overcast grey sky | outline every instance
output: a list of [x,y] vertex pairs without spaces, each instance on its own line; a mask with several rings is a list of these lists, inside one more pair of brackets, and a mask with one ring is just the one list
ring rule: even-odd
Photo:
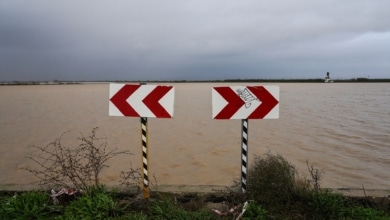
[[0,0],[0,81],[27,80],[204,80],[240,78],[244,79],[263,78],[323,78],[329,71],[332,78],[347,79],[357,77],[390,78],[390,0],[213,0],[196,0],[192,1],[180,0],[136,1],[126,0],[104,1],[66,0],[62,1],[48,0]]

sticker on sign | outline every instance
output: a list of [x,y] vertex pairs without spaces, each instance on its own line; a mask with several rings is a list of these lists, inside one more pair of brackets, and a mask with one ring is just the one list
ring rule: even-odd
[[275,119],[279,118],[279,86],[227,86],[225,87],[213,87],[212,92],[212,115],[213,119]]

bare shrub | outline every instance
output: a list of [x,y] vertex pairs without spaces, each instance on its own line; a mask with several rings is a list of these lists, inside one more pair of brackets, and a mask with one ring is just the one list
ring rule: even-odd
[[307,160],[306,163],[311,179],[310,182],[312,186],[314,191],[318,193],[320,189],[320,182],[322,177],[324,173],[324,171],[314,167],[313,165],[309,165],[309,163]]
[[43,147],[34,145],[30,146],[40,152],[27,157],[26,158],[34,163],[39,168],[24,167],[23,169],[31,173],[38,178],[38,184],[43,186],[56,187],[74,187],[78,189],[86,189],[89,187],[99,186],[100,184],[99,175],[103,169],[109,167],[106,162],[116,156],[123,154],[132,154],[128,151],[118,151],[117,149],[109,150],[107,148],[107,143],[104,138],[97,138],[96,133],[98,128],[94,127],[88,136],[81,135],[78,139],[80,143],[77,147],[73,147],[64,146],[61,140],[65,134],[64,133],[54,141]]
[[140,191],[141,189],[140,185],[138,184],[142,182],[142,174],[140,169],[134,169],[130,164],[130,170],[126,171],[122,171],[120,172],[120,176],[119,185],[122,187],[124,187],[124,190],[131,190],[135,189],[136,191]]

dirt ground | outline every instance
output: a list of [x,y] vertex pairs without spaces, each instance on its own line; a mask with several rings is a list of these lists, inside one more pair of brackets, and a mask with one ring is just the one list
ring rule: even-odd
[[[225,190],[228,186],[218,186],[206,185],[198,186],[192,185],[194,186],[188,185],[175,185],[177,186],[169,185],[162,185],[157,187],[157,191],[163,192],[184,193],[184,192],[191,193],[195,192],[200,193],[208,193],[221,191]],[[369,189],[359,188],[361,189],[355,188],[338,188],[334,189],[329,189],[337,193],[340,193],[346,196],[357,197],[390,197],[390,189],[384,190],[386,189]]]

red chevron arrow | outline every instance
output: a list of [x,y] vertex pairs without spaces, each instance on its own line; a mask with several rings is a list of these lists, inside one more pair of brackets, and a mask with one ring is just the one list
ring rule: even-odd
[[110,100],[119,110],[124,116],[138,117],[140,116],[127,101],[127,99],[142,85],[132,85],[126,84],[113,96]]
[[261,119],[265,117],[279,102],[275,99],[273,95],[269,93],[269,91],[262,86],[248,86],[247,88],[262,102],[248,117],[248,119]]
[[170,118],[172,117],[166,110],[159,102],[159,100],[167,94],[172,88],[172,86],[157,86],[154,90],[145,97],[142,101],[153,113],[158,118]]
[[227,119],[232,117],[245,103],[230,87],[215,87],[214,89],[229,103],[213,118],[218,119]]

